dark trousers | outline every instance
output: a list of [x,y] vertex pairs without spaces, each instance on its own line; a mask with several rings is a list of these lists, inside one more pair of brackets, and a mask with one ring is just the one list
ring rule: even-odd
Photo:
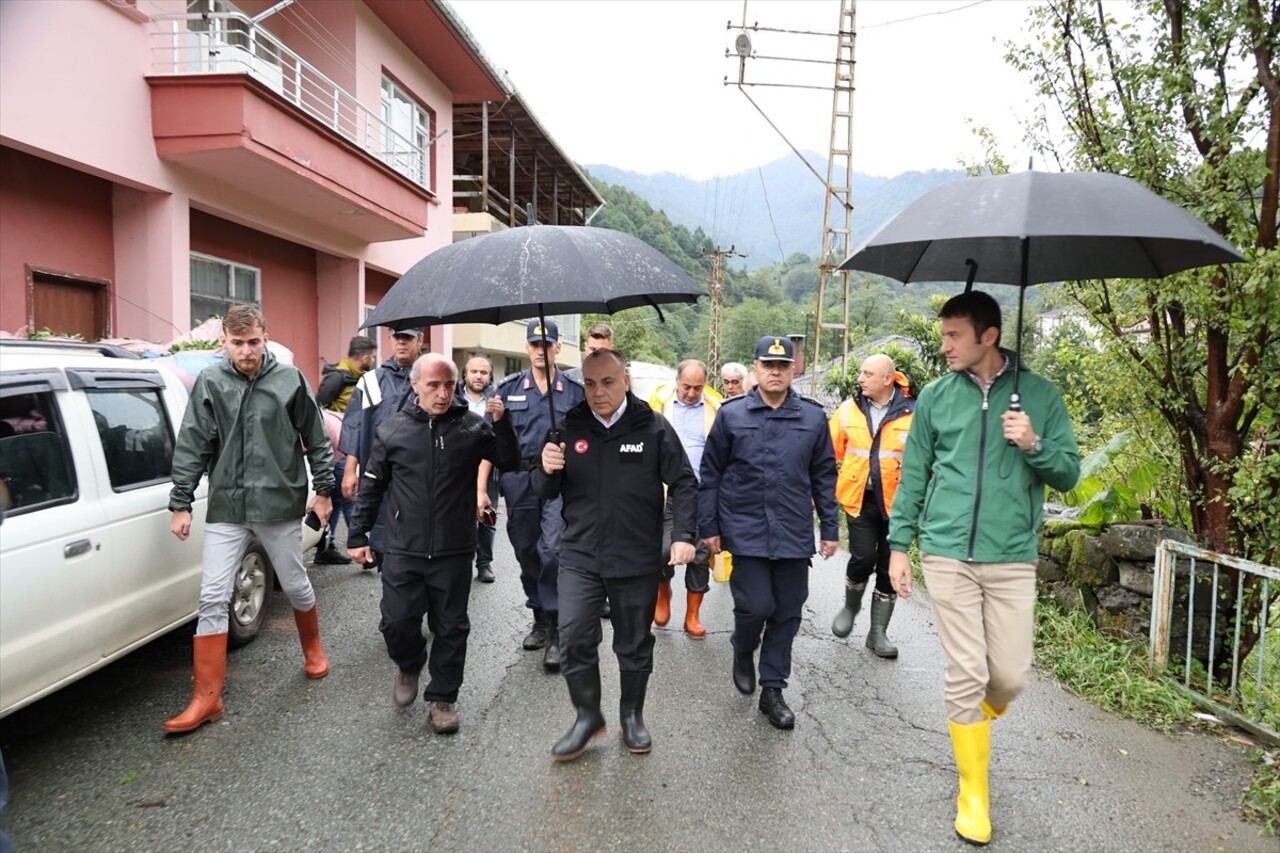
[[[425,661],[430,679],[422,697],[427,701],[455,702],[463,681],[466,647],[470,626],[467,610],[471,583],[471,556],[466,554],[430,559],[385,554],[382,566],[381,630],[391,658],[403,672],[419,672]],[[424,613],[433,637],[428,658],[422,627]]]
[[876,577],[875,589],[886,596],[894,593],[889,577],[888,570],[890,552],[888,537],[889,521],[883,518],[875,501],[873,493],[868,492],[864,497],[861,514],[855,517],[846,513],[848,527],[850,557],[846,570],[847,579],[854,584],[865,583],[874,570]]
[[808,577],[810,562],[808,558],[775,560],[734,554],[730,586],[734,601],[735,628],[731,638],[732,647],[739,652],[753,652],[760,646],[759,673],[761,687],[786,688],[791,669],[792,646],[801,624],[803,606],[808,596]]
[[612,609],[613,647],[621,672],[652,672],[654,638],[651,627],[659,579],[657,573],[628,577],[603,577],[595,570],[563,565],[560,571],[559,593],[560,597],[559,626],[562,673],[566,676],[578,675],[599,665],[598,648],[602,638],[600,612],[607,594]]
[[563,529],[562,502],[560,498],[549,501],[538,500],[530,485],[529,475],[527,471],[503,473],[502,488],[507,508],[507,532],[521,569],[521,582],[527,598],[526,607],[551,612],[559,611],[558,595],[559,545]]
[[345,521],[349,532],[354,507],[354,501],[347,501],[342,494],[341,486],[345,464],[345,456],[342,461],[335,463],[334,472],[337,486],[331,493],[332,510],[328,524],[329,542],[331,546],[336,544],[334,539],[340,515]]
[[[475,560],[476,567],[491,566],[493,558],[493,548],[496,532],[496,524],[490,524],[482,519],[477,522]],[[488,496],[493,507],[496,511],[499,492],[497,477],[490,477],[487,486]]]
[[[685,574],[685,584],[687,592],[704,593],[709,592],[710,584],[709,553],[702,540],[699,538],[695,540],[695,552],[694,561],[686,565]],[[664,512],[663,535],[663,550],[664,562],[661,566],[661,580],[668,581],[674,578],[675,567],[666,563],[669,559],[673,533],[673,516],[669,501]]]

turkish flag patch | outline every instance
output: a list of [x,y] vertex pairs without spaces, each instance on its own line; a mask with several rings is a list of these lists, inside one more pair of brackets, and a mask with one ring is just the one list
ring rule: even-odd
[[585,439],[578,439],[574,445],[575,452],[581,455],[586,453],[589,447],[588,441]]

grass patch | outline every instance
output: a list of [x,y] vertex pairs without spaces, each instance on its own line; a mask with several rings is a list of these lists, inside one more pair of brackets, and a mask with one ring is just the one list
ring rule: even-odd
[[1035,657],[1037,664],[1051,672],[1057,680],[1081,698],[1123,717],[1167,733],[1190,718],[1195,706],[1177,687],[1176,681],[1153,666],[1144,645],[1106,636],[1099,632],[1088,615],[1081,610],[1065,615],[1051,599],[1040,599],[1036,606]]
[[1256,767],[1253,780],[1242,796],[1241,805],[1244,817],[1262,824],[1266,832],[1272,835],[1280,834],[1280,750],[1255,750],[1250,753],[1249,757]]

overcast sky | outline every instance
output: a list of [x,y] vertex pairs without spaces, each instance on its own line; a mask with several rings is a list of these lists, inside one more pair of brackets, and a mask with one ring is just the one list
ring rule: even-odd
[[[450,0],[495,67],[506,70],[539,119],[570,157],[583,164],[602,163],[643,173],[669,171],[698,179],[733,174],[789,155],[788,145],[735,86],[724,86],[724,77],[737,81],[738,61],[724,58],[743,20],[743,0]],[[1004,43],[1020,36],[1029,1],[1022,0],[858,0],[854,110],[854,170],[887,177],[904,171],[956,167],[961,159],[977,160],[981,149],[968,126],[970,121],[993,128],[1010,163],[1026,163],[1017,117],[1026,112],[1030,86],[1004,63]],[[830,142],[833,65],[755,59],[747,61],[747,83],[803,82],[827,88],[826,92],[751,86],[746,90],[777,128],[798,148],[826,154]],[[834,61],[840,0],[746,0],[746,25],[826,33],[815,36],[754,32],[751,36],[756,54]]]

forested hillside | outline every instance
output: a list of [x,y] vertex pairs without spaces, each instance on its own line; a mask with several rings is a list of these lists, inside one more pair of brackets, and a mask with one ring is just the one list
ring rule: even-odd
[[[731,244],[746,257],[735,262],[751,270],[783,261],[796,252],[815,254],[821,242],[825,184],[794,155],[789,156],[744,173],[698,181],[670,173],[646,175],[603,165],[590,165],[585,168],[595,177],[614,185],[626,187],[666,214],[672,222],[693,229],[701,226],[710,238],[726,250]],[[933,187],[962,177],[962,171],[907,172],[891,178],[853,173],[854,215],[852,245],[859,245],[896,212]],[[824,156],[806,151],[805,157],[819,175],[825,176],[827,167]],[[837,170],[834,181],[843,186],[843,170]]]
[[[726,262],[722,332],[722,361],[750,362],[757,338],[767,334],[804,334],[812,342],[819,280],[818,261],[807,253],[795,252],[781,261],[749,269],[736,257]],[[664,210],[657,210],[635,192],[591,176],[606,202],[591,225],[615,229],[639,237],[678,263],[704,288],[709,288],[711,265],[704,253],[716,248],[710,234],[674,223]],[[685,357],[706,358],[709,348],[710,301],[702,299],[697,306],[664,306],[664,322],[658,322],[652,308],[633,309],[605,319],[615,328],[617,346],[630,358],[673,365]],[[907,333],[913,316],[930,315],[928,298],[935,293],[950,295],[960,288],[953,284],[916,284],[905,287],[880,277],[855,273],[852,277],[849,312],[850,348],[886,335]],[[825,295],[824,324],[843,322],[844,310],[840,275],[830,277]],[[823,333],[822,360],[837,357],[843,340],[841,329],[825,328]],[[910,187],[915,197],[931,188],[907,174],[888,182]],[[1016,288],[994,287],[990,292],[1008,306],[1016,301]],[[720,244],[725,248],[734,241],[731,235]],[[1029,296],[1036,301],[1044,295],[1039,290]]]

